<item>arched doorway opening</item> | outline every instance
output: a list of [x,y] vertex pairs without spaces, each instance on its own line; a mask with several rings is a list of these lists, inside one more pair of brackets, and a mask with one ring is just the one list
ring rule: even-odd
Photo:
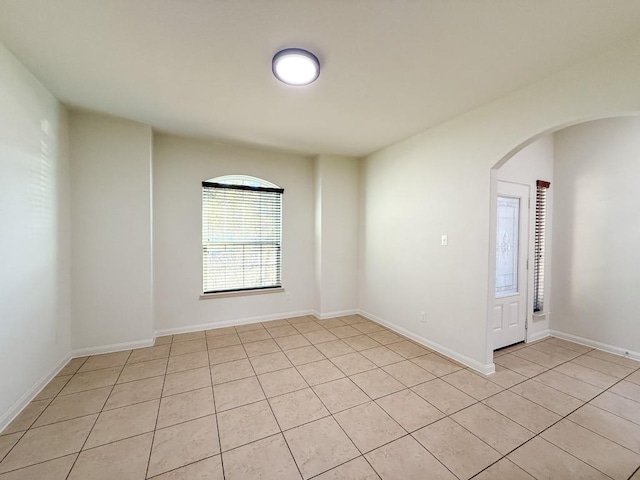
[[[633,339],[639,336],[632,321],[633,295],[623,293],[634,286],[640,288],[640,276],[628,272],[627,263],[635,262],[633,245],[640,239],[640,225],[635,229],[633,207],[636,203],[634,186],[640,179],[640,167],[635,168],[640,152],[640,117],[628,114],[571,123],[554,128],[535,136],[507,154],[491,170],[491,211],[489,269],[489,293],[487,319],[487,359],[493,359],[493,349],[504,345],[497,344],[496,327],[505,307],[497,305],[498,290],[503,286],[496,276],[503,254],[511,254],[509,239],[499,237],[498,210],[503,182],[528,185],[531,208],[521,210],[528,218],[529,232],[521,247],[527,250],[526,258],[515,266],[519,273],[529,264],[524,285],[518,284],[517,289],[526,291],[525,326],[520,341],[531,342],[553,335],[623,355],[640,357],[640,346]],[[544,310],[535,313],[533,281],[534,249],[536,180],[551,181],[547,218],[547,238],[543,286],[546,302]],[[506,307],[514,312],[513,302]],[[618,227],[625,226],[624,233]]]

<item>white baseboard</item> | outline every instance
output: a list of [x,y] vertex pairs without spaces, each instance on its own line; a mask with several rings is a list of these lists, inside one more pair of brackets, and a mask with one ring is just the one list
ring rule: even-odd
[[150,339],[115,344],[77,349],[72,351],[72,358],[109,353],[145,347],[153,346],[154,342],[154,338]]
[[550,331],[549,329],[545,329],[539,332],[533,333],[528,336],[527,343],[531,343],[550,336]]
[[496,372],[494,363],[487,364],[483,364],[475,360],[439,344],[407,330],[393,323],[384,320],[370,313],[360,310],[358,313],[362,316],[391,329],[439,353],[473,369],[483,374],[488,375]]
[[287,312],[269,315],[252,317],[241,319],[228,320],[226,321],[180,327],[166,329],[156,330],[155,335],[156,337],[160,336],[184,333],[188,333],[232,326],[236,326],[269,321],[296,317],[308,315],[314,315],[314,310],[303,310],[299,311]]
[[0,434],[22,411],[63,368],[72,357],[69,353],[62,359],[56,367],[45,375],[32,387],[24,394],[5,412],[0,417]]
[[549,330],[550,335],[562,339],[594,348],[617,355],[635,360],[640,361],[640,352],[632,351],[624,348],[611,345],[597,341],[574,335],[554,330]]
[[350,310],[334,311],[335,312],[321,313],[314,310],[313,313],[314,316],[321,320],[334,318],[338,317],[358,314],[361,311],[357,309],[348,309]]

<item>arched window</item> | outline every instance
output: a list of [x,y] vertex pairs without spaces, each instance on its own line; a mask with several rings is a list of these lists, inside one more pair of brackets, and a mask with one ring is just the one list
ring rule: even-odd
[[281,242],[282,196],[284,190],[269,182],[258,178],[241,175],[231,175],[211,179],[202,183],[202,225],[203,265],[203,290],[204,294],[275,288],[281,287]]

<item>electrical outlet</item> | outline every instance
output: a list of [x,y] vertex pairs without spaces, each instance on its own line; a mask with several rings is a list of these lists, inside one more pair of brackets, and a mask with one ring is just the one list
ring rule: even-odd
[[291,296],[290,292],[285,292],[285,300],[291,300]]
[[426,313],[423,311],[421,311],[420,314],[420,320],[422,323],[426,323]]
[[441,246],[447,246],[448,244],[448,235],[442,235],[441,238]]

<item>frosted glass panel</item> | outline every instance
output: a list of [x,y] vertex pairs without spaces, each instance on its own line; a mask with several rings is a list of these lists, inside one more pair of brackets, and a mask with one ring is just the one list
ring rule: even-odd
[[516,198],[504,197],[499,196],[497,200],[497,226],[496,249],[496,276],[495,297],[501,297],[518,294],[518,287],[519,225],[520,199]]

